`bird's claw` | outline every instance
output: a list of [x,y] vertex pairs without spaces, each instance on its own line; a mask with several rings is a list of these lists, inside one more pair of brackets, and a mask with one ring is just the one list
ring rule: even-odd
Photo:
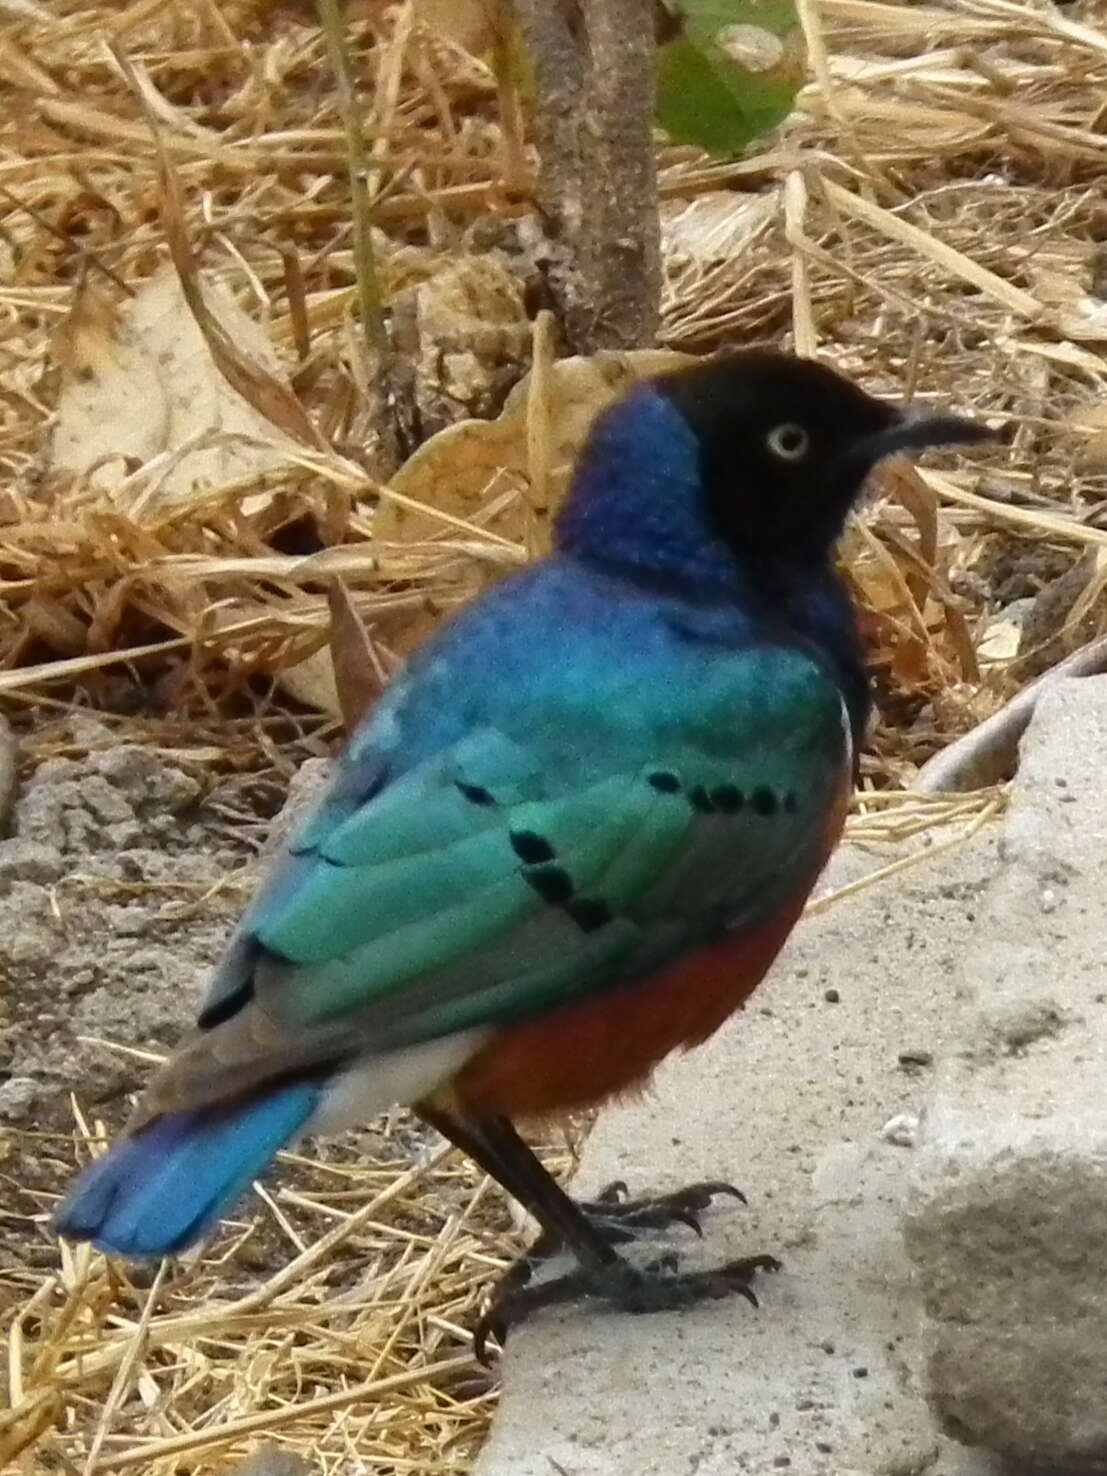
[[493,1339],[503,1348],[506,1343],[509,1322],[500,1314],[503,1304],[498,1295],[478,1320],[473,1333],[473,1346],[474,1354],[479,1363],[485,1367],[490,1367],[492,1361],[488,1347],[489,1338]]
[[488,1340],[493,1336],[502,1348],[511,1329],[541,1309],[590,1297],[606,1300],[614,1309],[636,1314],[678,1309],[738,1293],[756,1309],[760,1303],[750,1284],[757,1273],[779,1271],[782,1263],[769,1254],[740,1258],[710,1270],[680,1273],[676,1253],[668,1252],[640,1271],[621,1259],[598,1273],[577,1268],[565,1275],[534,1285],[529,1284],[531,1270],[513,1281],[510,1271],[474,1331],[474,1351],[481,1364],[489,1363]]
[[595,1202],[600,1205],[609,1206],[618,1204],[629,1197],[629,1188],[626,1180],[615,1180],[606,1185],[599,1193]]
[[775,1273],[782,1269],[782,1263],[774,1256],[764,1254],[737,1259],[705,1274],[719,1279],[720,1290],[714,1294],[720,1296],[733,1292],[742,1295],[755,1310],[761,1305],[750,1284],[751,1280],[758,1272]]
[[[715,1198],[726,1194],[746,1205],[746,1196],[736,1186],[724,1181],[711,1180],[698,1182],[667,1194],[629,1199],[625,1181],[617,1181],[605,1187],[595,1200],[581,1203],[580,1209],[598,1221],[598,1229],[619,1224],[637,1229],[663,1229],[674,1223],[683,1223],[702,1237],[699,1215],[711,1206]],[[616,1241],[632,1237],[623,1234],[615,1234],[610,1237]]]

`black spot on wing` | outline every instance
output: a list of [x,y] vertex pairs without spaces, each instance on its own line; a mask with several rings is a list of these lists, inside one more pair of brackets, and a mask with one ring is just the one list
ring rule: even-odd
[[530,886],[548,903],[563,910],[582,932],[589,933],[596,931],[612,921],[613,915],[611,908],[600,898],[576,897],[572,877],[563,867],[548,864],[524,868],[523,875]]
[[740,812],[744,808],[745,800],[743,792],[735,786],[727,784],[718,786],[711,791],[710,798],[714,807],[723,813],[732,814]]
[[754,789],[750,797],[750,804],[755,813],[764,817],[769,817],[777,813],[778,801],[776,794],[769,788],[765,786],[760,786]]
[[748,808],[761,817],[772,817],[782,809],[793,814],[797,808],[797,799],[792,791],[780,795],[770,787],[764,785],[758,786],[748,793],[733,784],[723,784],[714,787],[709,791],[702,785],[695,786],[688,791],[688,799],[693,808],[700,813],[733,815],[741,813]]
[[554,865],[542,865],[526,869],[523,874],[528,883],[544,900],[552,905],[563,906],[573,897],[574,888],[570,874],[561,867]]
[[679,777],[675,774],[668,771],[655,771],[648,776],[648,783],[656,790],[662,793],[676,793],[681,789],[681,783]]
[[483,786],[456,781],[456,787],[465,799],[476,805],[485,806],[490,806],[496,803],[494,796]]
[[575,898],[566,904],[565,911],[583,932],[593,932],[604,926],[613,919],[611,908],[601,899],[583,898]]
[[688,794],[689,801],[694,809],[702,813],[714,813],[715,807],[704,785],[697,785],[690,790]]
[[553,846],[544,837],[533,831],[512,831],[509,838],[512,846],[519,858],[528,865],[535,865],[554,861],[556,853]]

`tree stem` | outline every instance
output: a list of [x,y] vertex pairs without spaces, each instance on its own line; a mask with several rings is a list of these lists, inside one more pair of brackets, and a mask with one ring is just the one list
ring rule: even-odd
[[656,56],[654,0],[514,0],[518,23],[534,65],[536,90],[535,127],[540,159],[539,202],[551,248],[549,281],[568,346],[577,352],[641,346],[653,341],[658,321],[660,286],[658,199],[652,136]]

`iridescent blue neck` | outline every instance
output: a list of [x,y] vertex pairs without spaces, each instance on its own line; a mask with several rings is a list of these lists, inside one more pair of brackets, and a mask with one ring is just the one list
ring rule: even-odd
[[556,524],[557,548],[592,568],[630,576],[637,584],[662,585],[702,612],[704,605],[741,611],[747,635],[753,629],[776,640],[785,637],[818,648],[833,665],[845,695],[859,743],[868,710],[868,689],[851,600],[827,557],[746,559],[728,546],[712,527],[700,471],[700,442],[673,405],[650,386],[643,386],[600,416],[579,461],[570,492]]
[[710,527],[700,473],[699,441],[674,406],[651,386],[643,386],[600,416],[578,463],[569,495],[557,521],[556,542],[560,550],[606,566],[684,582],[701,589],[733,589],[741,576],[735,556]]

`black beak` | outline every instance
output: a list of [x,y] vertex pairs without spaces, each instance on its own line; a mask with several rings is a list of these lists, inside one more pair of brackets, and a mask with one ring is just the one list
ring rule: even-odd
[[898,412],[896,420],[887,428],[867,438],[864,443],[866,457],[870,465],[898,453],[948,445],[964,445],[1003,439],[1003,433],[951,413],[907,408]]

